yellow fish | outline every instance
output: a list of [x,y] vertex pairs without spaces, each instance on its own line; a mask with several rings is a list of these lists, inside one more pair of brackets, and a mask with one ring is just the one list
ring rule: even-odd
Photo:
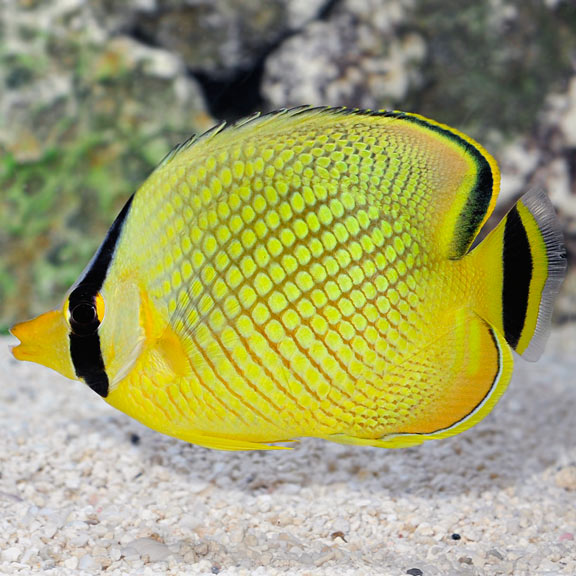
[[565,251],[554,211],[544,192],[527,193],[483,241],[471,246],[494,208],[499,188],[499,170],[493,158],[477,143],[458,131],[415,114],[304,107],[252,117],[232,126],[221,125],[175,149],[127,202],[97,253],[58,309],[17,325],[11,331],[22,343],[13,349],[14,357],[42,364],[91,387],[110,404],[153,429],[202,446],[232,450],[280,448],[268,444],[308,435],[346,443],[400,448],[456,434],[473,426],[490,412],[510,381],[513,367],[513,350],[531,360],[540,356],[549,329],[553,303],[565,273]]

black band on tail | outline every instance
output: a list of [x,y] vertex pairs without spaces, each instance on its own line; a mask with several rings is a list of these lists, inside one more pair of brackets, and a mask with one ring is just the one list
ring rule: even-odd
[[527,315],[530,285],[532,277],[533,263],[528,236],[516,206],[507,214],[504,235],[503,260],[503,283],[502,302],[504,331],[507,342],[515,349],[521,337]]

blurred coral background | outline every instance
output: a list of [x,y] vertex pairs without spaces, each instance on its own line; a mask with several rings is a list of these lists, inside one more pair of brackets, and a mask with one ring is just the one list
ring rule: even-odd
[[[420,113],[453,126],[481,141],[495,155],[504,172],[498,218],[520,194],[532,187],[545,187],[558,210],[564,228],[571,262],[576,254],[576,4],[571,0],[386,0],[3,0],[0,10],[0,329],[57,304],[91,257],[122,204],[174,145],[222,120],[231,121],[254,112],[304,104],[396,109]],[[576,317],[576,276],[572,267],[555,315],[558,323]]]

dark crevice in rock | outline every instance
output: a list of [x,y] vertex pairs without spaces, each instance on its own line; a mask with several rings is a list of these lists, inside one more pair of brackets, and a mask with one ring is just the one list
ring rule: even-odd
[[154,48],[160,48],[161,46],[151,33],[144,27],[139,25],[136,23],[132,23],[131,27],[127,27],[123,30],[121,32],[131,37],[135,40],[147,46]]
[[325,21],[330,19],[333,14],[340,4],[342,4],[342,0],[329,0],[320,10],[315,20],[320,20]]
[[[210,73],[203,70],[189,70],[190,75],[198,82],[204,97],[209,112],[215,119],[231,121],[247,115],[262,106],[263,100],[260,91],[260,86],[263,73],[265,59],[269,53],[279,45],[281,41],[270,48],[249,67],[243,67],[232,70],[225,74],[220,70]],[[156,48],[162,48],[153,35],[148,33],[146,27],[135,25],[127,32],[132,38],[145,45]]]
[[265,49],[250,67],[236,69],[226,76],[209,74],[203,71],[190,71],[198,82],[203,92],[208,110],[213,117],[219,120],[233,121],[265,108],[265,100],[261,91],[261,85],[267,58],[281,46],[287,40],[300,33],[305,26],[315,21],[328,19],[341,0],[329,0],[325,6],[320,10],[317,16],[309,21],[302,27],[288,31]]
[[[233,121],[256,111],[265,108],[265,100],[262,94],[261,86],[267,59],[274,52],[287,40],[300,33],[311,22],[328,20],[343,0],[327,0],[315,16],[296,28],[287,30],[276,39],[263,47],[258,55],[247,64],[227,69],[220,67],[210,70],[189,68],[189,73],[198,83],[202,91],[209,113],[217,120]],[[146,14],[142,14],[132,22],[130,29],[125,31],[130,36],[141,43],[151,47],[165,48],[150,31],[152,27],[146,25],[150,17]]]
[[263,101],[260,88],[264,69],[265,58],[261,58],[251,68],[238,69],[225,78],[215,77],[203,72],[192,73],[202,89],[208,110],[213,117],[219,120],[232,121],[249,114],[262,107]]

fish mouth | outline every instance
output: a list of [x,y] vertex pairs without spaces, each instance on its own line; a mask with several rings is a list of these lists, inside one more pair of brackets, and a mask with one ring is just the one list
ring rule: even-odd
[[30,320],[16,324],[10,329],[10,333],[21,342],[10,348],[12,354],[17,360],[37,363],[52,369],[71,379],[75,379],[75,372],[70,359],[69,338],[69,328],[61,310],[52,310]]
[[28,351],[25,342],[25,326],[28,322],[24,322],[13,325],[9,330],[9,333],[19,340],[18,344],[12,345],[8,348],[16,360],[25,361],[32,357],[31,350],[29,350],[30,346],[28,346]]

